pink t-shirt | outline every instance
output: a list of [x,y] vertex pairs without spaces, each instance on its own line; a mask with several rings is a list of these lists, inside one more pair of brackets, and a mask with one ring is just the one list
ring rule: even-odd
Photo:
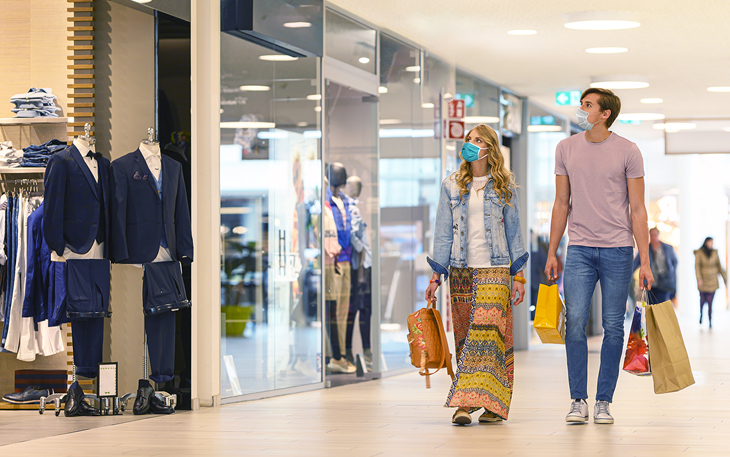
[[569,245],[577,245],[595,247],[613,247],[634,246],[631,217],[630,219],[627,179],[644,177],[643,160],[641,153],[636,144],[614,133],[601,143],[591,143],[585,137],[585,133],[579,133],[561,141],[556,148],[555,174],[569,176],[571,201],[568,225]]

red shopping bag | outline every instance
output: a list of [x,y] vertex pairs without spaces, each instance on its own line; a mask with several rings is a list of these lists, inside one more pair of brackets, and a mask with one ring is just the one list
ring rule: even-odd
[[646,317],[647,295],[646,289],[644,290],[640,300],[636,302],[635,308],[624,359],[623,370],[633,374],[642,376],[647,375],[651,375],[651,367],[649,359],[649,349],[647,335]]

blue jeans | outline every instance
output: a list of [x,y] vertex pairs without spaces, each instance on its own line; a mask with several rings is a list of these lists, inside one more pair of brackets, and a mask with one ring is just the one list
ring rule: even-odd
[[624,320],[632,270],[633,247],[603,248],[572,245],[568,247],[564,276],[564,286],[566,306],[566,352],[571,399],[587,399],[587,366],[588,352],[586,332],[591,301],[597,281],[600,281],[602,297],[602,323],[604,334],[601,350],[601,359],[597,387],[596,400],[611,402],[618,378],[620,362],[623,350]]

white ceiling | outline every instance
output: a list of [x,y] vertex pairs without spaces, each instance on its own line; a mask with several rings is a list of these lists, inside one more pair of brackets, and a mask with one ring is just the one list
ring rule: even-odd
[[[622,113],[657,112],[672,118],[730,117],[730,93],[709,93],[706,87],[730,84],[730,0],[614,0],[610,1],[560,0],[368,0],[333,0],[332,3],[381,28],[391,30],[465,70],[484,77],[557,112],[573,117],[576,107],[555,107],[555,92],[562,90],[583,90],[591,83],[591,77],[605,75],[639,75],[648,78],[649,88],[615,91],[622,101]],[[587,31],[571,30],[564,27],[565,14],[582,11],[628,11],[638,16],[641,26],[634,29],[614,31]],[[587,54],[584,49],[605,46],[627,47],[628,53],[607,55]],[[507,30],[532,29],[539,33],[529,36],[510,36]],[[639,99],[649,97],[663,98],[664,103],[653,105],[641,104]],[[645,122],[641,129],[646,132],[649,122]]]

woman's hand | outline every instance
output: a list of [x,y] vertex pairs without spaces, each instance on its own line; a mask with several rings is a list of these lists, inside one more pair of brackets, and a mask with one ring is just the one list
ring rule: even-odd
[[439,286],[439,284],[435,282],[431,282],[426,290],[426,292],[425,297],[427,301],[435,301],[437,298],[436,292]]
[[[513,306],[519,305],[524,299],[525,291],[524,284],[518,281],[513,281],[513,284],[511,300],[514,301]],[[515,299],[517,294],[519,294],[516,301]]]
[[703,281],[700,279],[698,279],[698,287],[702,287],[703,285]]

